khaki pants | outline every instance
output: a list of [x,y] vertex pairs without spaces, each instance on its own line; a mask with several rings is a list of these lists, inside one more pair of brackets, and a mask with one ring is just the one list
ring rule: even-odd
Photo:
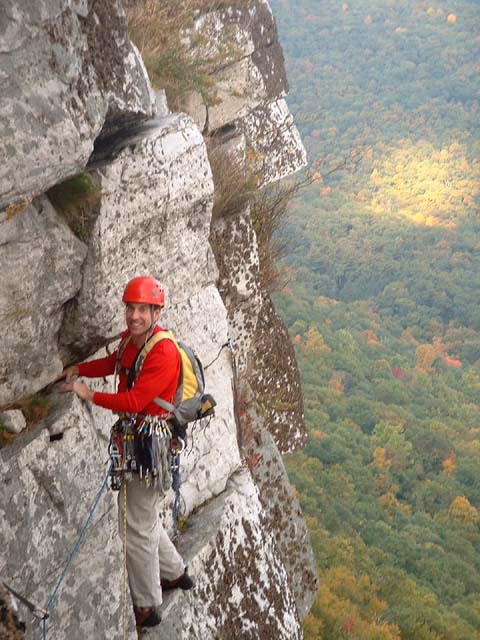
[[127,568],[129,584],[133,603],[136,607],[152,607],[160,605],[162,601],[162,593],[160,581],[160,577],[172,580],[183,574],[185,567],[184,562],[162,525],[159,516],[162,493],[155,487],[147,487],[139,480],[138,475],[134,474],[132,480],[123,484],[118,497],[119,531],[123,541],[123,516],[124,493],[126,489],[126,522]]

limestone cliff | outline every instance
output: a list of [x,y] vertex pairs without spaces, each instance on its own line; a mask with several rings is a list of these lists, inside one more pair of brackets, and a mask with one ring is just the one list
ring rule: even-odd
[[[317,578],[305,524],[283,468],[281,454],[303,445],[306,437],[298,372],[288,336],[260,282],[256,239],[247,205],[229,216],[212,219],[214,187],[205,138],[213,136],[242,165],[249,153],[262,158],[260,182],[267,184],[304,166],[306,156],[284,99],[287,87],[281,51],[271,10],[265,0],[214,2],[195,14],[194,30],[202,26],[212,46],[227,29],[236,44],[233,57],[211,73],[219,96],[213,104],[191,92],[181,113],[171,113],[160,91],[156,99],[140,54],[128,38],[125,15],[120,0],[5,0],[0,8],[0,268],[0,312],[4,328],[0,364],[0,435],[9,443],[0,450],[3,489],[0,496],[0,578],[40,607],[45,607],[105,477],[108,435],[114,416],[47,387],[66,363],[105,353],[123,327],[121,293],[127,279],[148,272],[164,282],[168,296],[162,323],[195,348],[206,367],[207,386],[219,404],[210,426],[193,431],[182,465],[185,526],[178,543],[197,582],[194,591],[166,596],[160,626],[149,635],[163,639],[302,638],[301,623],[314,599]],[[121,637],[123,604],[122,547],[117,535],[116,495],[109,490],[101,498],[90,528],[57,597],[48,622],[49,638],[98,639]],[[42,625],[20,606],[19,614],[26,624],[25,638],[40,638]],[[1,616],[0,635],[22,633],[11,617]],[[165,497],[163,519],[170,528],[172,493]],[[88,195],[75,199],[77,184],[88,185]],[[128,637],[134,637],[131,608],[128,602]],[[99,380],[96,387],[112,389],[113,380]]]

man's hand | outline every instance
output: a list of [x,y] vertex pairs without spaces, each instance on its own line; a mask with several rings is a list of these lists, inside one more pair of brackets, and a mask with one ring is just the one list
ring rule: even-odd
[[64,377],[67,383],[70,383],[74,377],[79,375],[79,369],[77,365],[71,365],[63,370],[61,378],[62,377]]
[[65,379],[67,383],[71,382],[73,378],[79,374],[79,370],[77,365],[72,365],[67,367],[50,383],[50,387],[57,383],[59,380]]
[[79,380],[75,380],[72,382],[66,382],[63,386],[61,390],[62,393],[70,392],[74,392],[81,400],[88,401],[93,401],[93,397],[94,393],[86,384]]

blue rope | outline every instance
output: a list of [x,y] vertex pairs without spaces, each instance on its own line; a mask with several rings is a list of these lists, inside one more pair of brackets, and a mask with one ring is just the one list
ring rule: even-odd
[[53,604],[58,594],[61,585],[83,540],[101,496],[107,486],[108,482],[113,466],[113,462],[112,462],[101,487],[97,494],[97,495],[91,508],[86,522],[80,533],[64,569],[62,574],[58,580],[53,592],[49,600],[45,610],[45,614],[43,618],[43,640],[46,640],[47,636],[47,619],[49,616],[49,611]]

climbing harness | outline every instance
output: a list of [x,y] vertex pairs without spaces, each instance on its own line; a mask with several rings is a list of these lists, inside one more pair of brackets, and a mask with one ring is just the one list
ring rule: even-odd
[[89,527],[94,513],[102,495],[106,488],[110,477],[112,465],[110,466],[100,489],[97,494],[88,514],[87,519],[79,535],[62,573],[56,584],[45,608],[38,607],[26,598],[4,583],[4,586],[21,602],[31,611],[34,616],[42,621],[43,625],[42,629],[43,635],[43,640],[47,640],[47,621],[50,616],[50,612],[52,608],[61,586],[70,568],[74,558],[78,551]]

